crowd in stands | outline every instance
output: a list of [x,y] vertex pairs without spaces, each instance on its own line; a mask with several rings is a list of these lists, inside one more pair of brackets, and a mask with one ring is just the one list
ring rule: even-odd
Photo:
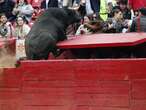
[[14,36],[18,39],[25,39],[26,36],[30,30],[33,23],[41,13],[50,7],[59,7],[57,8],[68,7],[74,9],[78,9],[78,10],[83,17],[80,24],[76,25],[75,31],[77,32],[73,33],[77,35],[83,34],[102,33],[116,33],[137,32],[146,32],[146,1],[144,0],[0,0],[0,37],[4,37],[6,38]]

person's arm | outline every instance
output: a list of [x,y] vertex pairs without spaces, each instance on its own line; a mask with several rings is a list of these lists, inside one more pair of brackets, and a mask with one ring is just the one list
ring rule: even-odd
[[136,20],[134,20],[133,19],[132,24],[130,28],[130,32],[136,32],[137,28],[136,24]]
[[95,30],[96,29],[96,25],[90,24],[91,23],[87,23],[83,25],[86,25],[84,26],[92,30]]
[[16,3],[15,6],[13,9],[12,13],[13,15],[17,15],[18,14],[17,5]]
[[28,4],[25,9],[21,10],[20,9],[20,14],[31,15],[34,11],[33,7],[29,4]]
[[7,26],[7,31],[8,29],[6,36],[7,37],[12,37],[12,27],[10,23],[9,23],[5,26]]
[[24,27],[24,32],[23,36],[24,38],[28,36],[25,36],[29,33],[30,29],[30,27],[26,24]]

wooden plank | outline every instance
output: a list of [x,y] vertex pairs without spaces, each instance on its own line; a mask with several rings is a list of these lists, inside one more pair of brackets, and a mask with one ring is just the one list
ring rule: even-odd
[[146,100],[132,100],[131,105],[131,109],[134,110],[146,110]]
[[7,99],[3,100],[0,100],[0,110],[22,110],[23,106],[22,105],[22,100],[19,98],[14,98],[16,99],[12,99],[6,100]]
[[17,91],[12,91],[14,92],[10,91],[12,92],[5,91],[4,92],[0,92],[0,100],[6,100],[7,99],[8,100],[17,98],[22,95],[21,94],[21,93]]
[[126,94],[125,95],[129,93],[130,87],[129,82],[127,81],[96,81],[97,83],[96,85],[84,86],[86,85],[82,86],[84,85],[76,87],[75,90],[77,93],[86,94],[86,93],[91,94],[117,94],[122,95]]
[[45,106],[23,106],[25,107],[21,110],[71,110],[72,108],[72,107],[68,105],[69,106],[65,105],[67,106],[49,106],[43,105]]
[[72,106],[74,107],[70,106],[25,106],[23,110],[132,110],[130,108],[126,108],[116,107],[105,107],[91,106],[78,106],[76,107]]
[[[41,61],[30,62],[32,61],[21,62],[25,65],[22,67],[21,67],[25,74],[24,75],[24,80],[53,80],[55,79],[70,80],[74,78],[80,80],[120,80],[139,79],[146,79],[145,68],[146,68],[145,64],[145,60],[141,59],[134,59],[128,60],[124,59],[120,60],[113,60],[109,59],[105,60],[93,59],[95,60],[76,60],[74,61],[70,60],[64,61],[66,60],[59,60],[55,61],[51,60],[49,62],[45,61],[41,62]],[[29,68],[26,70],[24,70],[24,68]],[[138,69],[137,66],[137,65],[140,65]],[[31,69],[31,67],[33,68],[35,69]]]
[[77,105],[84,106],[93,106],[108,107],[130,107],[129,102],[129,96],[127,95],[111,94],[78,94],[76,98]]
[[146,40],[146,34],[144,33],[132,33],[118,34],[120,33],[116,34],[117,33],[113,34],[98,34],[86,35],[76,36],[71,39],[69,39],[65,41],[60,42],[56,45],[60,48],[68,49],[69,48],[87,48],[104,47],[110,47],[127,46],[132,46],[140,44],[145,42]]
[[75,110],[132,110],[130,108],[126,107],[122,108],[124,107],[106,107],[92,106],[77,106]]
[[[52,106],[50,105],[57,106],[65,106],[67,102],[69,105],[70,103],[70,107],[71,105],[78,106],[90,106],[107,107],[130,107],[129,100],[129,96],[125,95],[106,94],[75,94],[65,95],[61,96],[57,95],[52,96],[48,93],[49,94],[45,93],[41,93],[43,94],[37,93],[39,94],[29,94],[25,95],[23,100],[24,105],[31,106],[29,105],[41,106],[45,105],[48,106]],[[43,102],[42,100],[43,98]]]
[[52,94],[48,92],[49,93],[30,93],[24,94],[23,100],[23,104],[28,106],[29,105],[44,106],[42,105],[52,106],[50,105],[57,106],[63,106],[67,103],[70,103],[71,104],[76,102],[72,99],[74,99],[74,95],[70,93],[71,94],[67,95],[69,94],[65,95],[66,94],[62,95],[56,94],[52,95]]
[[[97,81],[91,82],[90,80],[82,81],[77,80],[71,81],[66,80],[68,81],[63,80],[65,81],[53,80],[55,81],[27,81],[23,82],[22,89],[24,91],[30,91],[28,90],[32,91],[34,88],[34,92],[35,91],[40,89],[40,93],[42,91],[46,92],[44,91],[51,93],[49,92],[55,93],[55,90],[56,88],[56,91],[60,92],[62,91],[57,91],[61,89],[63,90],[64,87],[65,91],[67,89],[72,90],[67,92],[71,92],[71,91],[75,93],[106,93],[117,94],[115,93],[120,94],[128,94],[130,89],[130,85],[128,81]],[[54,90],[54,91],[48,91],[50,90]]]
[[136,80],[132,81],[132,99],[141,99],[146,100],[146,80]]
[[13,68],[8,68],[10,69],[4,69],[4,70],[0,77],[0,88],[3,88],[1,87],[6,88],[20,88],[21,85],[22,75],[19,70],[18,72],[17,69]]

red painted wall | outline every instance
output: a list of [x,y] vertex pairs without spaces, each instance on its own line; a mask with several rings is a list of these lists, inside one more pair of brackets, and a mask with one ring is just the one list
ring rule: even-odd
[[126,60],[122,59],[120,60],[66,60],[34,61],[29,61],[21,62],[21,66],[15,69],[0,69],[0,110],[146,110],[146,59],[134,59]]

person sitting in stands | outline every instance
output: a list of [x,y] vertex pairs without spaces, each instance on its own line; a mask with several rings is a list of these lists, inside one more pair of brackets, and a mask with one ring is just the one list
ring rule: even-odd
[[123,15],[124,20],[125,19],[129,19],[130,21],[131,17],[131,10],[126,6],[128,6],[127,1],[128,0],[121,0],[119,3],[119,9],[122,11]]
[[11,0],[0,0],[0,13],[5,13],[6,16],[9,21],[13,21],[14,15],[13,17],[12,11],[15,5],[15,2]]
[[5,14],[3,13],[1,13],[0,16],[0,37],[8,38],[9,37],[13,37],[13,27],[11,23],[9,22],[8,21],[8,20]]
[[114,9],[113,12],[113,18],[109,18],[105,23],[104,25],[104,29],[103,29],[105,33],[121,33],[122,32],[124,28],[128,28],[128,25],[127,20],[126,22],[123,18],[123,15],[120,9]]
[[32,7],[30,3],[29,5],[27,0],[18,0],[16,4],[14,9],[13,10],[13,16],[14,14],[17,18],[17,16],[21,16],[21,15],[26,17],[26,19],[29,23],[30,19],[31,21],[32,15],[34,11],[33,7]]
[[30,30],[30,28],[28,24],[26,24],[26,21],[25,16],[18,16],[16,19],[16,23],[14,36],[18,39],[25,39],[25,38],[29,32]]
[[101,18],[97,18],[94,20],[90,20],[88,16],[86,16],[85,15],[83,24],[81,24],[76,32],[76,35],[86,34],[101,33],[103,28],[102,25],[103,27],[103,20]]
[[85,28],[85,24],[90,22],[90,20],[88,16],[84,16],[83,22],[78,28],[75,34],[78,35],[87,34],[91,34],[90,30],[86,27]]
[[140,11],[140,15],[133,20],[132,23],[130,30],[130,32],[146,32],[146,8],[142,8],[138,11]]

